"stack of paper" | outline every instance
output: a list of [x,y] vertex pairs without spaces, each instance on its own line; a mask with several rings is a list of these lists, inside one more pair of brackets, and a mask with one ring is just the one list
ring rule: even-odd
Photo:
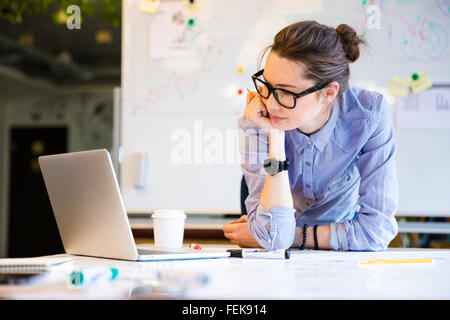
[[4,258],[0,259],[0,273],[40,273],[44,272],[49,271],[54,267],[65,263],[72,262],[72,259],[69,257],[35,257],[31,258]]

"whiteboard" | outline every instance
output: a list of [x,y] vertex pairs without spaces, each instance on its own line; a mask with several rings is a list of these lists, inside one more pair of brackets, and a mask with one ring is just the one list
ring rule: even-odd
[[[189,213],[240,213],[239,193],[241,175],[237,131],[237,118],[244,112],[246,88],[253,89],[250,76],[257,71],[258,56],[266,46],[271,44],[276,32],[293,22],[310,19],[335,27],[341,23],[347,23],[363,34],[369,43],[358,61],[351,65],[351,81],[354,85],[384,93],[392,105],[394,118],[397,99],[386,92],[392,75],[408,77],[414,72],[426,71],[432,82],[450,82],[450,45],[448,37],[450,26],[449,1],[423,1],[295,0],[254,0],[200,1],[201,11],[186,13],[181,1],[162,1],[157,13],[150,14],[139,11],[140,0],[124,0],[123,5],[121,141],[120,172],[121,189],[128,212],[149,212],[157,208],[183,208]],[[398,173],[400,188],[399,212],[425,215],[429,213],[450,214],[450,130],[408,130],[396,128]],[[379,8],[380,18],[375,28],[368,23],[369,5]],[[139,170],[137,155],[146,155],[144,171]],[[179,29],[182,22],[185,30]]]

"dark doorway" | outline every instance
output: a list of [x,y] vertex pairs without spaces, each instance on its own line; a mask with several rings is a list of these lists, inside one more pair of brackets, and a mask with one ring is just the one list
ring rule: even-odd
[[64,250],[43,179],[38,162],[38,156],[67,152],[67,127],[40,128],[12,128],[10,146],[10,176],[8,253],[8,257],[27,257],[63,253]]

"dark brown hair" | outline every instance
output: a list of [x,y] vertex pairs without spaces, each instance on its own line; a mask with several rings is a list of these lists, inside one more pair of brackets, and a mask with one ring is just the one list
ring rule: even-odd
[[354,62],[359,58],[360,52],[359,46],[366,43],[356,32],[353,28],[345,24],[341,24],[336,29],[318,23],[314,21],[302,21],[290,25],[284,28],[275,35],[273,44],[266,48],[260,58],[259,64],[269,48],[281,57],[294,61],[299,61],[306,67],[304,77],[318,81],[335,81],[339,83],[339,95],[348,88],[348,81],[350,74],[349,67],[349,63]]

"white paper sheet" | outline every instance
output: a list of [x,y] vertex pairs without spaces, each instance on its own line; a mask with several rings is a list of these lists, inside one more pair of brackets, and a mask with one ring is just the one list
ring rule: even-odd
[[186,17],[184,5],[182,2],[162,2],[159,7],[158,12],[151,16],[150,31],[150,58],[163,58],[188,57],[193,55],[193,47],[189,40],[187,26],[188,17]]
[[399,98],[397,113],[396,118],[397,127],[403,129],[450,129],[450,85],[446,87],[437,86],[421,92],[417,94],[410,93],[407,98]]

